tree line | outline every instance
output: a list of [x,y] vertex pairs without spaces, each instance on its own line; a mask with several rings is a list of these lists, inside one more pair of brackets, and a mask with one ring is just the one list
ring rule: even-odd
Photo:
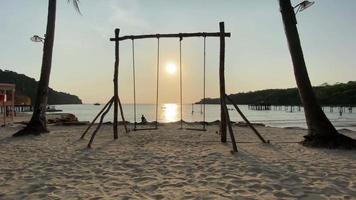
[[[232,94],[228,95],[235,103],[244,105],[253,104],[258,104],[262,103],[274,105],[302,105],[299,94],[298,88],[290,88],[286,89],[270,89],[255,91]],[[356,106],[356,81],[350,81],[346,83],[337,83],[333,85],[323,84],[320,86],[313,87],[314,92],[316,96],[317,100],[320,105],[341,106]],[[220,104],[220,99],[218,98],[206,98],[206,104]],[[203,99],[196,103],[204,103]]]
[[[34,104],[38,85],[38,82],[33,78],[27,76],[23,74],[18,74],[18,73],[6,70],[1,70],[0,68],[0,82],[3,83],[9,83],[16,84],[16,94],[24,95],[30,97],[31,99],[32,104]],[[81,100],[78,96],[62,92],[60,92],[56,91],[51,88],[49,88],[48,97],[48,104],[50,105],[61,104],[82,104]]]

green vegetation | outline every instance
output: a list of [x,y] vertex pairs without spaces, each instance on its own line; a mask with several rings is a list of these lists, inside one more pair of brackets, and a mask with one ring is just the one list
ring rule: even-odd
[[[0,69],[0,83],[11,83],[16,84],[16,93],[20,94],[25,95],[31,98],[33,105],[36,95],[38,82],[34,79],[22,74],[19,74],[15,72],[4,70],[6,71],[4,71]],[[58,92],[50,88],[49,89],[48,104],[52,105],[59,104],[82,104],[82,101],[77,96],[66,93],[60,92]]]
[[[287,89],[270,89],[250,92],[233,94],[229,95],[235,103],[240,104],[256,104],[263,103],[275,105],[301,105],[299,94],[297,88],[289,88]],[[320,105],[354,106],[356,105],[356,81],[350,81],[347,83],[339,83],[332,85],[324,84],[320,86],[313,87],[315,93],[318,101]],[[206,104],[219,104],[219,98],[206,98]],[[201,103],[204,101],[202,100],[196,103]]]

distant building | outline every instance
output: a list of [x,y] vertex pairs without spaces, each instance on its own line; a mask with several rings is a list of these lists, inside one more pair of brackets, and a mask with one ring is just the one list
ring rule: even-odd
[[15,93],[15,103],[14,101],[15,107],[18,106],[31,106],[32,104],[31,98],[27,96],[17,93]]

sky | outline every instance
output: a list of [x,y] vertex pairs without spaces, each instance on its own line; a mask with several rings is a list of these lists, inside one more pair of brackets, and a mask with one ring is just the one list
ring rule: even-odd
[[[113,94],[114,44],[108,40],[113,37],[115,28],[120,28],[120,35],[192,32],[219,32],[219,21],[225,21],[225,32],[231,32],[231,38],[226,38],[226,93],[245,92],[273,88],[285,88],[296,87],[291,60],[277,0],[180,0],[80,0],[81,15],[65,0],[58,0],[56,30],[50,86],[56,90],[78,95],[84,103],[107,102]],[[355,0],[315,0],[315,4],[297,15],[299,33],[310,78],[313,85],[330,84],[355,80],[356,68],[356,51]],[[46,26],[48,1],[42,0],[31,1],[21,0],[0,0],[0,68],[17,72],[38,79],[40,75],[42,52],[42,43],[31,42],[30,37],[35,34],[44,36]],[[154,103],[156,95],[156,73],[157,39],[135,40],[136,96],[138,103]],[[191,103],[203,98],[203,38],[187,38],[182,41],[183,103]],[[179,71],[170,75],[165,68],[171,62],[179,67],[179,39],[160,39],[160,62],[159,103],[179,103]],[[133,103],[132,54],[131,41],[127,40],[120,44],[119,93],[122,103]],[[218,63],[219,57],[219,38],[207,38],[206,82],[207,86],[206,95],[210,97],[218,97],[219,93]],[[301,1],[292,0],[292,4],[295,5]]]

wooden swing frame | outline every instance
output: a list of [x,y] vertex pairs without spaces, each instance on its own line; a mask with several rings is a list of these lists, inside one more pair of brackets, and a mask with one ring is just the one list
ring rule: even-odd
[[[220,40],[219,72],[220,98],[220,127],[221,143],[227,143],[227,126],[229,131],[233,149],[234,152],[238,152],[228,110],[227,108],[226,101],[227,96],[225,90],[225,38],[231,36],[231,33],[225,31],[224,22],[219,23],[220,32],[205,32],[189,33],[167,34],[159,34],[137,35],[132,35],[119,37],[120,29],[115,29],[115,38],[110,38],[110,41],[115,41],[115,54],[114,77],[113,81],[114,83],[114,95],[97,115],[81,136],[81,139],[83,139],[88,131],[94,124],[96,120],[100,117],[100,121],[97,127],[92,134],[91,138],[87,146],[90,149],[96,134],[100,128],[102,124],[103,120],[105,116],[109,111],[112,105],[114,105],[114,113],[113,130],[114,140],[118,139],[118,110],[120,107],[120,113],[125,130],[127,134],[129,131],[126,124],[122,107],[118,93],[118,83],[119,61],[119,47],[120,41],[153,38],[157,38],[158,40],[161,38],[178,38],[181,40],[187,37],[218,37]],[[253,126],[249,123],[247,119],[237,107],[238,106],[234,105],[238,112],[259,137],[263,143],[267,143],[266,142]],[[155,129],[157,129],[157,121],[156,125]]]

